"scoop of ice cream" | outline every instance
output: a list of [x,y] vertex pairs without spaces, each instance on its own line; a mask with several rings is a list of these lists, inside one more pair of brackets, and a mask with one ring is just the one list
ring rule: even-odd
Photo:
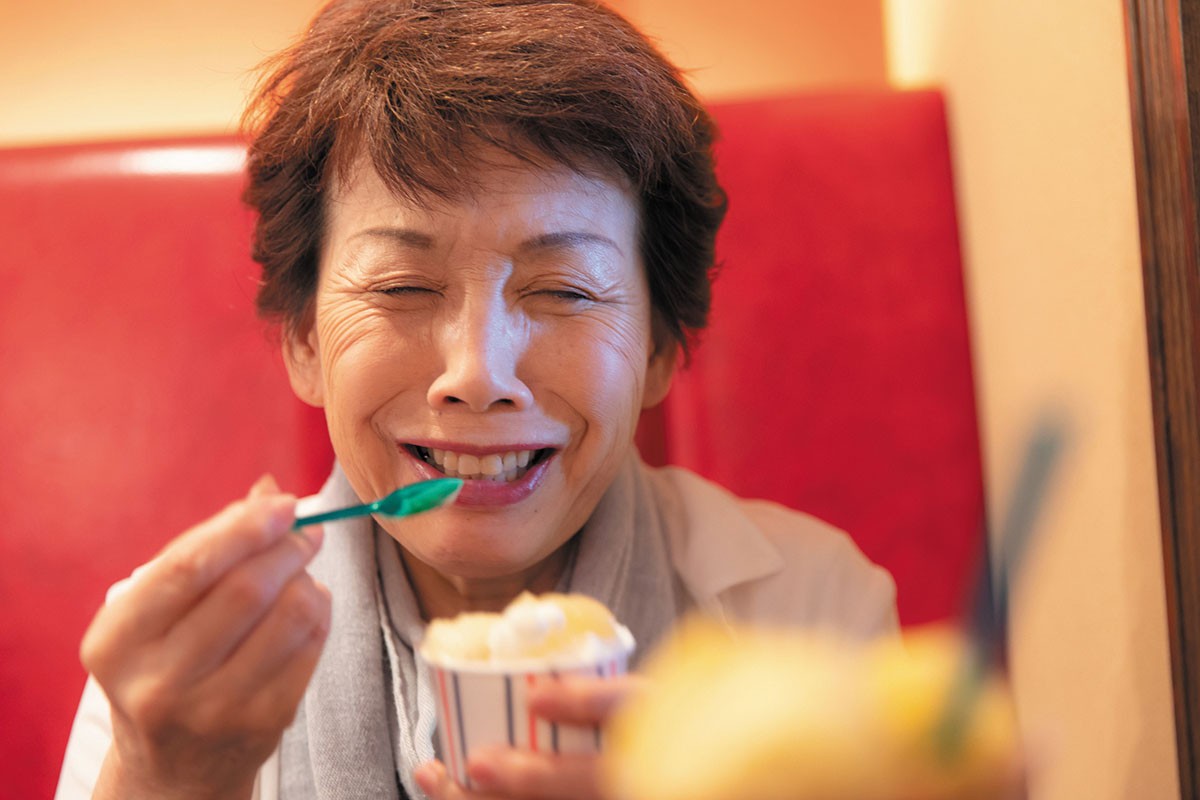
[[534,660],[553,661],[596,661],[617,650],[626,651],[632,646],[632,638],[627,629],[620,625],[602,603],[585,595],[553,593],[538,596],[525,592],[518,597],[501,613],[468,613],[449,620],[435,620],[428,628],[421,646],[422,655],[430,660],[453,660],[497,664]]
[[647,661],[645,672],[651,686],[620,711],[610,727],[605,770],[611,794],[628,800],[806,800],[951,800],[989,800],[1011,796],[1017,776],[1017,734],[1009,696],[1001,680],[991,677],[973,703],[954,748],[946,750],[938,730],[965,653],[963,640],[948,629],[916,631],[903,644],[856,645],[825,637],[778,631],[740,630],[734,635],[714,624],[692,620]]
[[478,612],[459,614],[453,621],[435,620],[428,626],[422,644],[422,651],[448,658],[467,660],[488,660],[490,656],[488,644],[489,633],[499,614]]

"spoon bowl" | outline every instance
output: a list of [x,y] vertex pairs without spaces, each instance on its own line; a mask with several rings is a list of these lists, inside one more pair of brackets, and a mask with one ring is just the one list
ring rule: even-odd
[[453,503],[464,484],[463,479],[446,477],[422,481],[402,487],[373,502],[329,511],[297,518],[293,524],[293,530],[317,523],[374,514],[395,518],[410,516],[439,508]]

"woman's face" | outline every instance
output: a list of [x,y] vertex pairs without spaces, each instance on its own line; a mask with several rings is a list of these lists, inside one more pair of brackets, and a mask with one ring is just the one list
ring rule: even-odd
[[649,293],[637,247],[638,215],[635,201],[621,183],[582,175],[560,166],[536,167],[497,150],[488,150],[479,169],[479,191],[466,199],[415,204],[395,197],[365,164],[331,191],[313,318],[288,339],[285,350],[294,388],[304,401],[324,407],[335,451],[354,489],[364,500],[379,497],[406,483],[449,474],[467,479],[456,505],[415,519],[381,523],[406,551],[442,574],[468,580],[516,575],[535,568],[582,527],[628,452],[640,410],[663,399],[673,368],[673,348],[654,351]]

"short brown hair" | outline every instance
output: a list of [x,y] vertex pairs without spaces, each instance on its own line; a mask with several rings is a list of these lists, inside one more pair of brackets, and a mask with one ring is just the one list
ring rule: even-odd
[[496,144],[520,156],[543,155],[577,170],[596,163],[625,175],[640,205],[642,256],[649,282],[658,345],[675,341],[687,351],[689,335],[707,324],[716,232],[725,214],[726,198],[716,179],[712,151],[715,130],[710,117],[671,64],[627,21],[593,0],[333,0],[318,13],[304,37],[271,60],[244,120],[250,140],[245,200],[258,214],[251,253],[264,270],[256,305],[263,316],[292,327],[306,316],[315,292],[326,188],[359,155],[367,157],[390,189],[405,197],[448,196],[468,189],[473,176],[462,168],[474,143]]

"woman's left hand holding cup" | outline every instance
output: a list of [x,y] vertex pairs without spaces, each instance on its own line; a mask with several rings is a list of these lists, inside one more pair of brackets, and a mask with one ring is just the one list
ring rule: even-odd
[[[501,747],[482,749],[471,756],[467,769],[468,775],[477,788],[469,791],[455,783],[443,765],[436,760],[418,767],[416,778],[423,791],[435,800],[604,800],[599,754],[558,754]],[[565,676],[561,680],[541,682],[529,697],[530,710],[537,716],[556,723],[587,727],[605,724],[619,704],[640,687],[642,680],[632,674],[608,678]]]

